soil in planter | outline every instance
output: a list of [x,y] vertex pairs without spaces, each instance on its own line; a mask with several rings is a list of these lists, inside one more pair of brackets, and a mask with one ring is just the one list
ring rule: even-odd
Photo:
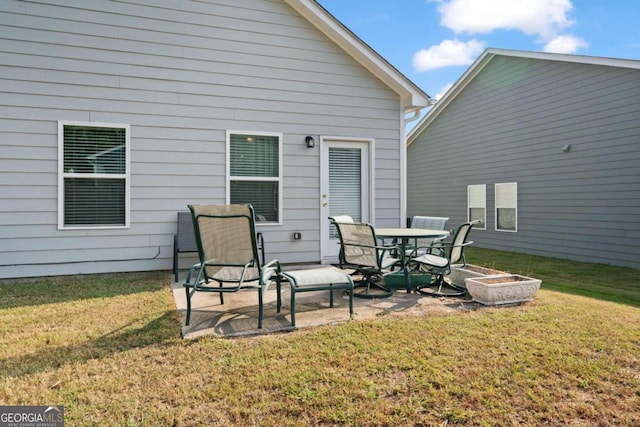
[[505,274],[505,272],[489,268],[473,265],[467,265],[463,267],[458,267],[460,270],[473,272],[481,274],[487,276],[494,275]]
[[490,285],[510,283],[524,281],[529,281],[532,279],[527,277],[521,276],[517,276],[514,275],[510,276],[505,276],[485,278],[475,279],[479,281],[484,284]]

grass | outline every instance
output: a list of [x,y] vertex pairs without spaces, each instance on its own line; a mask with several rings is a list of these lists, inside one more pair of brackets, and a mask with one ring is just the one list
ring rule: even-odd
[[0,405],[64,405],[66,425],[132,426],[251,425],[429,425],[508,426],[531,425],[554,426],[640,426],[640,271],[475,249],[467,253],[469,262],[543,278],[543,287],[533,302],[517,307],[399,318],[384,317],[298,331],[293,333],[232,340],[208,337],[187,342],[179,336],[182,314],[176,313],[169,287],[171,275],[165,272],[40,279],[32,283],[0,284]]

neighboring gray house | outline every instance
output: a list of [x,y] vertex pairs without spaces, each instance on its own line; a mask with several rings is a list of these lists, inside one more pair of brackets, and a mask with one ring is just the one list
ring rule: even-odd
[[438,215],[452,217],[448,225],[455,226],[469,219],[482,219],[484,225],[473,230],[471,238],[479,247],[638,268],[640,257],[640,61],[490,49],[485,52],[427,114],[408,136],[407,215]]
[[[0,8],[0,278],[89,273],[170,269],[177,213],[189,204],[251,202],[256,207],[268,259],[278,258],[284,263],[329,261],[336,258],[338,246],[329,236],[328,215],[348,213],[381,226],[398,226],[406,216],[406,124],[428,103],[429,97],[312,0],[129,0],[48,0],[36,1],[2,0]],[[308,148],[306,138],[313,137],[314,147]],[[293,232],[301,233],[301,239],[293,240]]]

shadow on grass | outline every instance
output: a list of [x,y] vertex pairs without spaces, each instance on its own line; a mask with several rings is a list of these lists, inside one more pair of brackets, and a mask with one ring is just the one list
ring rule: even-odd
[[124,352],[132,349],[153,346],[169,345],[180,339],[179,328],[179,318],[180,314],[176,311],[167,311],[162,315],[152,320],[140,328],[130,330],[133,321],[94,340],[81,344],[66,346],[54,346],[21,356],[8,358],[0,361],[0,371],[5,376],[15,377],[42,372],[69,364],[85,362],[91,360],[104,358],[119,352]]
[[542,288],[570,294],[594,298],[632,306],[640,308],[640,270],[629,268],[600,264],[589,263],[500,251],[474,247],[470,247],[465,250],[467,262],[508,272],[533,277],[542,280]]
[[123,295],[155,291],[166,288],[167,284],[171,282],[170,274],[165,271],[156,271],[152,272],[65,276],[40,278],[31,280],[7,281],[0,282],[0,309],[4,309],[28,306],[59,303],[96,298],[106,298]]

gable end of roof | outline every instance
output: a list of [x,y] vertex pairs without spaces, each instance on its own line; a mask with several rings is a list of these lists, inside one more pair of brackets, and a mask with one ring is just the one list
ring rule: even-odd
[[394,67],[314,0],[283,0],[326,36],[340,47],[375,76],[401,97],[403,106],[406,111],[427,107],[430,97]]
[[445,94],[442,99],[438,100],[435,104],[412,130],[407,137],[407,145],[410,145],[416,138],[457,96],[482,70],[490,61],[499,56],[506,57],[514,57],[586,64],[625,68],[640,69],[640,61],[634,60],[590,56],[523,51],[492,48],[488,48],[482,53],[456,82]]

